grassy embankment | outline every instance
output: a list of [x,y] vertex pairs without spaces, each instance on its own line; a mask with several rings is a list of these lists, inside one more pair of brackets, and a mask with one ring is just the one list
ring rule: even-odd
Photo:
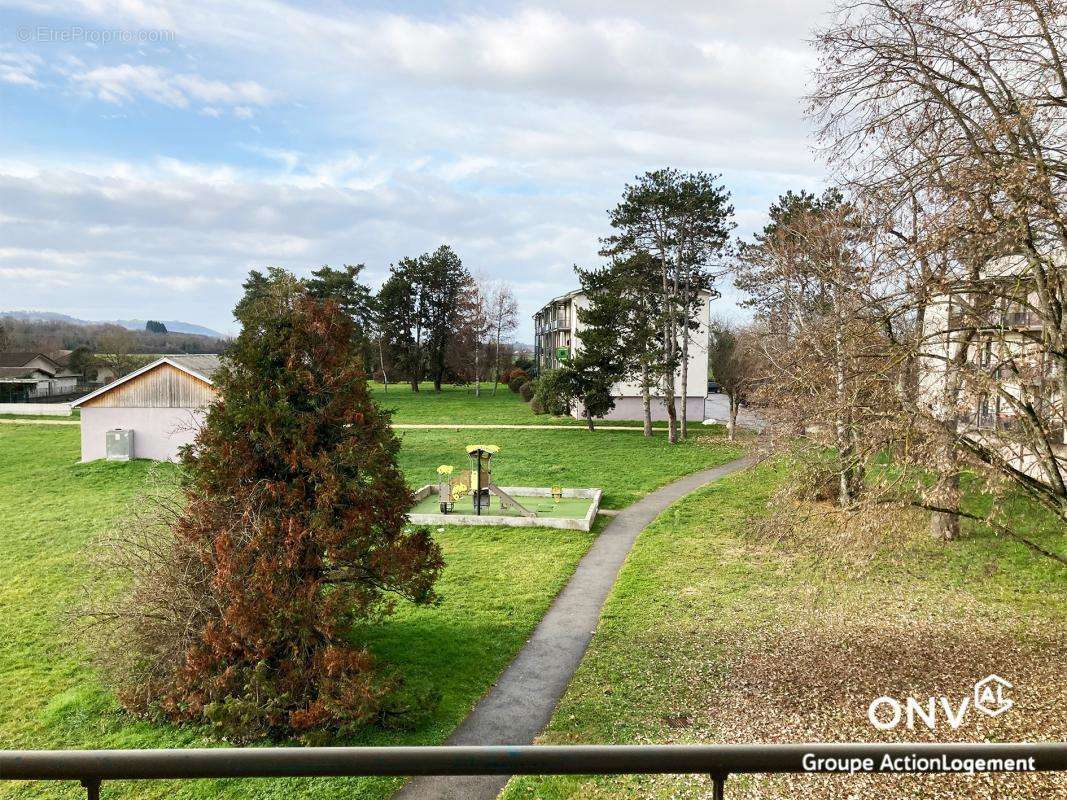
[[[786,538],[768,516],[768,500],[785,475],[780,466],[765,465],[723,480],[679,502],[642,533],[605,608],[593,643],[541,742],[546,743],[731,743],[829,741],[1061,741],[1067,738],[1067,690],[1062,675],[1067,652],[1067,574],[1059,564],[981,526],[967,523],[963,539],[945,545],[926,536],[924,514],[891,512],[860,533],[843,527],[837,514],[797,505],[806,522]],[[986,776],[733,777],[727,786],[729,798],[872,798],[984,797],[1043,798],[1067,795],[1064,776]],[[876,696],[967,697],[976,681],[994,672],[1014,682],[1014,709],[994,719],[971,712],[958,732],[946,726],[881,733],[867,722],[867,707]],[[518,778],[505,793],[506,800],[616,797],[665,799],[710,797],[710,782],[704,777]],[[1010,510],[1036,542],[1064,554],[1064,532],[1054,519],[1022,503]],[[971,493],[972,509],[989,502],[987,497]]]

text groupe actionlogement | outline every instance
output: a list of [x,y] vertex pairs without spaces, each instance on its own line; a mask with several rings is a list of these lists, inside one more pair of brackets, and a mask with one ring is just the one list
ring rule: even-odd
[[1017,758],[987,758],[953,757],[945,755],[920,756],[915,754],[903,755],[883,754],[877,766],[875,757],[851,757],[817,756],[811,753],[803,755],[802,766],[806,772],[947,772],[971,774],[988,772],[1036,771],[1035,757]]

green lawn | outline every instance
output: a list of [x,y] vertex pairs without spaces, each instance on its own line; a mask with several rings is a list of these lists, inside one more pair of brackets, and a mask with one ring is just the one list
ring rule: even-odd
[[[7,425],[0,427],[0,535],[4,556],[0,563],[0,741],[5,748],[205,746],[211,743],[199,730],[146,724],[123,714],[86,663],[85,653],[69,636],[63,613],[79,599],[88,542],[124,511],[152,466],[149,462],[77,464],[78,428]],[[355,744],[428,744],[441,742],[483,694],[523,643],[590,543],[595,533],[540,529],[454,528],[438,531],[447,564],[439,586],[443,604],[431,609],[408,606],[368,635],[373,647],[384,659],[400,667],[411,684],[441,689],[443,700],[425,727],[407,732],[371,731]],[[106,797],[312,797],[380,798],[387,796],[399,780],[351,780],[110,784]],[[81,797],[82,793],[68,784],[0,785],[0,797]]]
[[[87,576],[85,565],[89,543],[125,512],[152,468],[173,473],[172,465],[143,462],[78,464],[79,431],[76,426],[0,425],[0,607],[0,743],[8,748],[207,746],[212,743],[203,730],[149,724],[124,715],[87,664],[86,654],[70,635],[64,612],[77,602]],[[439,586],[444,602],[433,609],[402,606],[400,612],[367,635],[384,660],[397,665],[412,685],[437,687],[444,697],[424,728],[403,732],[370,731],[353,744],[428,744],[441,742],[484,693],[526,639],[603,523],[591,533],[553,529],[442,527],[435,532],[446,554],[446,567]],[[671,449],[663,436],[648,439],[632,432],[594,434],[578,431],[493,431],[492,442],[502,447],[494,462],[494,479],[503,485],[602,486],[606,505],[622,506],[674,477],[731,459],[740,451],[711,434]],[[379,798],[389,795],[399,780],[352,780],[111,784],[106,797]],[[401,464],[414,487],[435,480],[439,463],[465,464],[465,444],[473,443],[472,432],[402,431]],[[0,797],[82,797],[73,785],[0,785]]]
[[[762,527],[769,498],[784,476],[781,466],[766,465],[725,479],[677,503],[642,533],[607,604],[590,648],[541,743],[736,743],[804,741],[924,740],[1061,741],[1067,738],[1066,693],[1062,671],[1067,655],[1067,576],[1063,567],[979,526],[969,525],[962,541],[942,545],[924,535],[924,515],[892,513],[893,536],[878,531],[869,541],[840,538],[833,514],[795,538],[771,543],[772,528]],[[1053,797],[1067,789],[1064,777],[861,777],[856,778],[790,777],[733,777],[726,796],[748,798]],[[966,696],[975,681],[993,672],[1014,681],[1016,708],[995,719],[975,715],[956,733],[946,727],[880,734],[866,719],[867,704],[881,694]],[[505,800],[580,798],[707,798],[711,785],[704,777],[630,776],[594,778],[515,778],[509,785]],[[1019,510],[1033,539],[1063,554],[1065,536],[1055,521],[1029,508]]]
[[480,396],[475,396],[473,386],[467,387],[444,385],[440,393],[434,392],[432,383],[422,383],[418,393],[412,392],[409,384],[390,384],[387,390],[381,383],[373,383],[372,388],[375,400],[384,407],[394,410],[393,422],[397,423],[516,424],[570,424],[576,421],[567,417],[536,416],[518,394],[512,392],[503,384],[499,385],[494,396],[491,383],[487,388],[483,385]]
[[[418,393],[412,392],[408,384],[389,384],[388,389],[379,383],[372,383],[374,398],[384,407],[394,409],[393,422],[401,424],[471,424],[568,425],[584,427],[585,421],[566,416],[534,415],[528,404],[502,384],[498,386],[496,394],[492,395],[492,384],[483,385],[480,396],[475,396],[473,386],[444,385],[440,393],[434,392],[432,383],[422,383]],[[641,426],[640,421],[620,421],[612,420],[601,423],[612,426]],[[658,422],[653,426],[660,430],[666,427],[666,423]]]

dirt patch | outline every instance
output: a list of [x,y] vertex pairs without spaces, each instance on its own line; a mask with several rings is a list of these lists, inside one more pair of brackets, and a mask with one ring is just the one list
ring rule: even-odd
[[[953,621],[879,621],[863,627],[815,624],[751,637],[732,649],[731,668],[715,694],[694,715],[698,721],[693,740],[722,743],[828,742],[966,742],[1063,741],[1067,736],[1067,690],[1063,681],[1067,642],[1066,631],[1001,629],[979,618]],[[897,776],[758,776],[733,779],[729,798],[1034,798],[1067,797],[1067,778],[1061,775]],[[895,731],[877,731],[866,717],[870,701],[883,695],[898,698],[949,697],[954,702],[973,695],[975,682],[995,673],[1015,684],[1009,693],[1016,706],[995,718],[970,710],[956,731],[941,717],[933,732],[919,719],[911,730],[903,719]]]

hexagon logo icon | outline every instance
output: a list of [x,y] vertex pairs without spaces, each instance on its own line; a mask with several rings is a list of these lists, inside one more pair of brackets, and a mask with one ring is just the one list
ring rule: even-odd
[[1014,706],[1014,701],[1004,696],[1005,690],[1013,688],[1013,684],[1000,676],[993,674],[977,682],[974,688],[974,705],[976,709],[990,717],[995,717],[1007,711]]

